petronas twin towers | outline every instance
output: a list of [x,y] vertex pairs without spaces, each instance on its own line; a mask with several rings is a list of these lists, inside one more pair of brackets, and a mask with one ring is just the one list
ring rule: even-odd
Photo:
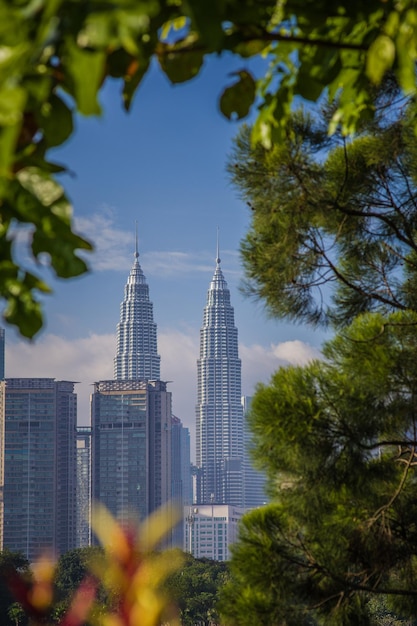
[[216,267],[208,291],[202,326],[200,333],[200,356],[197,362],[198,380],[198,394],[196,412],[196,459],[200,474],[200,491],[198,498],[202,504],[212,502],[243,506],[243,410],[241,402],[241,362],[238,355],[238,333],[234,323],[234,311],[230,301],[230,293],[221,269],[219,254],[217,254]]
[[[238,355],[238,333],[234,321],[234,312],[230,302],[230,293],[221,269],[221,262],[217,251],[216,267],[208,291],[202,327],[200,333],[200,355],[197,362],[198,382],[198,393],[196,411],[196,459],[198,471],[197,499],[199,504],[219,503],[243,506],[244,498],[243,459],[243,411],[241,401],[241,362]],[[114,361],[114,376],[116,380],[160,380],[160,357],[157,351],[157,328],[153,318],[153,306],[149,298],[149,289],[139,262],[139,255],[136,246],[134,263],[129,275],[120,309],[120,321],[117,326],[117,351]],[[175,372],[171,375],[175,379]]]
[[139,254],[136,246],[134,263],[125,286],[124,298],[120,307],[120,321],[117,326],[117,351],[114,361],[114,379],[119,380],[160,380],[160,357],[157,352],[157,327],[153,317],[153,306],[149,298],[149,288],[139,262]]

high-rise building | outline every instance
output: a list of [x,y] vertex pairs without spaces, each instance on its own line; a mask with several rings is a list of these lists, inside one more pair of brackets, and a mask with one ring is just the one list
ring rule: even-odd
[[91,437],[92,431],[90,426],[79,426],[76,431],[77,441],[77,448],[76,457],[77,467],[76,471],[77,475],[77,511],[76,534],[76,548],[88,547],[91,543],[91,460]]
[[238,540],[239,522],[245,512],[243,508],[222,504],[207,504],[205,505],[193,505],[184,509],[184,550],[197,558],[207,558],[219,561],[226,561],[230,559],[230,546]]
[[[172,416],[172,438],[171,442],[172,456],[172,489],[171,496],[173,504],[181,515],[185,506],[192,504],[192,483],[190,453],[190,433],[188,428],[184,427],[180,419],[176,416]],[[172,542],[174,546],[182,547],[183,543],[183,528],[182,521],[173,529],[172,536]]]
[[8,378],[0,383],[0,481],[1,493],[0,510],[1,548],[21,552],[32,562],[43,552],[52,550],[57,556],[75,547],[76,521],[76,437],[77,401],[73,382],[57,381],[52,378]]
[[244,419],[244,504],[244,508],[255,508],[264,505],[268,500],[265,489],[266,483],[266,479],[265,474],[254,468],[253,461],[251,454],[251,450],[253,446],[252,435],[248,425],[247,418],[250,408],[252,398],[249,396],[242,396],[242,403]]
[[140,264],[136,237],[134,262],[127,280],[120,309],[120,320],[117,326],[117,351],[114,360],[114,381],[96,381],[92,398],[92,493],[93,501],[100,501],[117,517],[135,515],[140,518],[144,518],[157,508],[171,499],[171,432],[172,400],[166,382],[160,381],[160,357],[157,352],[157,327],[153,317],[153,306],[149,298],[149,289]]
[[3,380],[5,377],[5,329],[0,327],[0,380]]
[[134,263],[132,267],[125,287],[124,298],[120,306],[120,320],[117,326],[117,351],[114,360],[114,378],[118,380],[160,380],[160,357],[157,352],[157,327],[153,317],[153,305],[149,298],[149,288],[139,262],[139,255],[136,244]]
[[171,500],[171,393],[166,389],[167,383],[160,381],[142,381],[115,380],[95,382],[92,398],[93,462],[92,498],[106,506],[112,514],[123,520],[124,515],[135,515],[140,518],[144,518],[157,508]]
[[196,412],[196,461],[199,468],[197,502],[201,504],[215,503],[243,506],[243,411],[241,403],[241,363],[238,353],[238,333],[234,321],[234,311],[230,301],[230,293],[221,269],[219,254],[217,249],[216,267],[208,291],[202,326],[200,333],[200,355],[197,362],[198,376],[198,392]]

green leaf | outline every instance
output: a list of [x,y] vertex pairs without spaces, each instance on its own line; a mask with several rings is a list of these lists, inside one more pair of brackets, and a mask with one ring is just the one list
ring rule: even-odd
[[311,101],[315,101],[321,94],[323,92],[324,86],[322,83],[310,75],[303,72],[303,74],[298,76],[296,84],[294,88],[294,93],[299,95],[304,98]]
[[66,40],[66,56],[65,60],[67,69],[72,80],[71,92],[76,102],[79,112],[85,115],[99,115],[102,111],[97,99],[99,89],[105,76],[105,70],[106,54],[101,51],[92,51],[81,48],[74,43],[72,39],[68,37]]
[[20,128],[20,125],[16,124],[13,126],[7,126],[0,129],[0,178],[2,178],[0,190],[0,196],[2,195],[4,186],[7,184],[3,177],[7,176],[11,165],[13,161],[15,148]]
[[33,222],[35,228],[32,238],[32,252],[36,258],[45,253],[50,256],[50,264],[58,276],[65,278],[77,276],[87,271],[87,263],[77,255],[77,249],[92,250],[91,244],[76,234],[71,229],[71,223],[72,209],[60,185],[46,172],[34,167],[28,167],[17,173],[17,179],[20,184],[13,199],[13,205],[19,213],[19,218],[23,221]]
[[6,86],[0,89],[0,176],[7,175],[11,164],[14,159],[14,153],[23,117],[23,112],[27,98],[25,90],[20,87],[12,87]]
[[25,274],[22,279],[9,280],[5,279],[5,287],[7,291],[5,295],[7,305],[3,313],[3,317],[9,324],[16,325],[23,336],[31,338],[41,329],[43,324],[42,307],[40,303],[35,297],[33,291],[37,288],[43,291],[50,291],[43,283],[30,274]]
[[130,109],[131,103],[138,86],[148,70],[150,61],[150,56],[146,54],[145,47],[142,47],[136,56],[132,56],[122,49],[117,50],[108,56],[107,65],[109,75],[116,78],[124,78],[123,95],[123,102],[126,110]]
[[204,58],[204,54],[202,50],[193,50],[193,46],[196,40],[195,36],[191,36],[173,45],[165,45],[162,51],[159,55],[159,62],[161,68],[173,84],[185,82],[196,76],[200,71]]
[[42,106],[37,120],[39,125],[43,130],[45,139],[49,147],[58,146],[65,142],[71,135],[73,131],[73,123],[72,112],[63,100],[53,93],[48,102],[45,102]]
[[207,45],[209,49],[216,50],[220,50],[224,39],[224,33],[222,25],[223,19],[222,11],[224,3],[213,0],[209,2],[203,2],[200,0],[189,0],[191,18],[194,24],[201,35],[202,42]]
[[234,52],[244,58],[248,58],[256,55],[260,55],[265,54],[270,46],[270,42],[266,43],[261,39],[254,39],[252,40],[243,42],[239,42],[233,47]]
[[391,38],[385,35],[381,35],[376,39],[374,40],[369,49],[366,62],[366,71],[368,76],[375,84],[379,84],[387,71],[391,69],[395,59],[395,45]]
[[[64,196],[64,192],[62,187],[47,173],[35,167],[28,167],[18,171],[17,178],[24,189],[28,191],[45,206],[49,206],[53,204]],[[70,214],[67,214],[67,220],[69,220]]]
[[226,88],[223,92],[220,99],[220,108],[222,113],[229,119],[234,118],[241,119],[247,115],[255,99],[256,91],[256,83],[250,72],[243,70],[232,74],[239,78],[233,85]]
[[126,76],[124,81],[123,94],[123,101],[125,109],[129,112],[133,97],[136,92],[138,86],[145,75],[149,67],[149,60],[145,61],[137,66],[136,71],[129,72]]

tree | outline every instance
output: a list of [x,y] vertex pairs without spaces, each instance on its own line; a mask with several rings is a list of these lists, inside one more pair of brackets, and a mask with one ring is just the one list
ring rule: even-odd
[[166,583],[167,590],[179,607],[182,626],[210,626],[220,623],[217,608],[220,591],[229,577],[227,564],[206,559],[196,559],[187,553],[183,566],[176,572],[170,576]]
[[244,129],[237,138],[228,167],[232,180],[252,210],[251,226],[241,246],[248,291],[263,300],[272,316],[315,324],[334,324],[340,327],[352,321],[357,314],[367,311],[417,310],[416,245],[417,203],[417,154],[412,117],[413,104],[402,101],[394,85],[389,84],[376,98],[376,115],[373,122],[361,125],[353,138],[348,139],[337,133],[330,138],[327,133],[328,112],[314,116],[301,112],[293,114],[285,140],[270,151],[251,144],[248,129]]
[[29,563],[22,553],[11,552],[9,549],[5,549],[0,552],[0,623],[5,626],[13,626],[17,623],[26,625],[27,621],[22,614],[21,606],[15,602],[15,598],[9,588],[9,580],[12,572],[17,572],[22,576],[26,577],[30,575]]
[[260,385],[253,399],[250,421],[256,446],[255,459],[268,474],[272,504],[244,516],[239,541],[234,550],[231,565],[232,581],[226,591],[222,608],[227,624],[243,626],[255,623],[265,625],[364,625],[372,623],[369,601],[373,596],[382,596],[396,613],[410,619],[417,614],[417,535],[416,530],[417,502],[415,496],[417,485],[417,359],[417,313],[400,311],[387,316],[372,312],[360,316],[323,348],[324,361],[316,361],[304,367],[282,368],[275,373],[270,385]]
[[[50,289],[38,275],[18,265],[14,251],[16,232],[23,226],[30,226],[29,250],[36,260],[42,259],[61,278],[80,275],[88,268],[79,250],[91,251],[91,244],[73,232],[69,200],[54,176],[65,169],[50,160],[50,150],[64,143],[72,135],[74,114],[97,115],[101,112],[98,97],[104,83],[111,78],[122,82],[122,104],[128,109],[140,83],[154,60],[172,83],[188,81],[199,73],[207,57],[225,52],[241,58],[243,66],[221,94],[220,109],[226,117],[243,118],[254,105],[259,110],[252,137],[269,147],[281,136],[286,126],[293,98],[299,96],[315,102],[325,93],[338,97],[338,104],[330,121],[332,131],[340,125],[344,133],[351,132],[362,118],[373,114],[372,86],[379,83],[388,71],[394,72],[403,93],[413,95],[416,91],[415,69],[417,18],[413,0],[393,1],[370,0],[365,4],[359,0],[288,0],[284,1],[220,0],[214,3],[198,0],[173,2],[166,0],[109,0],[86,2],[75,0],[3,0],[0,4],[0,38],[2,49],[0,64],[0,184],[1,227],[0,232],[0,296],[6,303],[3,315],[7,322],[17,325],[24,336],[33,337],[42,325],[42,309],[38,295]],[[257,76],[252,71],[246,60],[254,57],[266,60]]]
[[[56,591],[56,599],[54,603],[53,612],[54,622],[58,623],[61,618],[67,612],[76,593],[84,581],[91,573],[92,564],[95,559],[102,558],[103,554],[102,548],[98,546],[79,548],[70,550],[61,556],[57,563],[54,575],[54,584]],[[110,599],[103,586],[97,579],[96,602],[98,608],[111,606]]]

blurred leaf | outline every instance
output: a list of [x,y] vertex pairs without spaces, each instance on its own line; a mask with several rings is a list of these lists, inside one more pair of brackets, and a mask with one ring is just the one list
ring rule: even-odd
[[191,18],[201,35],[202,42],[212,50],[220,50],[224,41],[223,20],[222,10],[224,3],[217,0],[213,0],[210,2],[203,2],[200,0],[189,0]]
[[43,129],[45,138],[49,147],[57,146],[62,144],[70,137],[73,131],[73,125],[72,112],[63,100],[52,93],[50,100],[44,103],[40,110],[40,114],[38,120],[39,126]]
[[313,101],[319,97],[323,91],[324,85],[309,74],[304,73],[298,76],[297,82],[295,88],[293,92],[308,100]]
[[238,42],[233,48],[234,52],[238,54],[243,58],[248,58],[257,55],[261,55],[267,52],[267,51],[270,46],[270,42],[266,43],[261,39],[255,39],[243,42]]
[[22,114],[26,101],[26,90],[17,86],[8,86],[0,90],[0,126],[12,126],[18,124],[22,118]]
[[159,624],[168,622],[174,626],[178,626],[176,614],[164,588],[164,581],[182,564],[182,558],[178,551],[155,552],[156,544],[172,527],[171,523],[172,519],[165,508],[140,525],[133,519],[120,523],[98,502],[93,511],[93,529],[105,551],[104,557],[96,559],[92,564],[92,571],[107,588],[117,595],[119,601],[116,609],[106,614],[104,624],[137,624],[141,626],[159,626]]
[[385,35],[381,35],[372,43],[368,51],[366,68],[368,77],[376,84],[379,84],[387,71],[391,69],[395,58],[395,45],[391,38]]
[[238,80],[231,86],[225,89],[222,94],[220,100],[220,108],[223,114],[229,119],[234,118],[241,119],[249,113],[250,108],[254,101],[256,93],[256,83],[251,74],[246,69],[232,74],[238,77]]
[[98,115],[102,112],[97,99],[99,89],[105,76],[105,66],[106,56],[104,52],[100,51],[93,51],[80,48],[68,37],[66,41],[66,45],[67,57],[66,62],[69,73],[73,83],[71,92],[76,102],[79,112],[85,115]]
[[190,37],[185,40],[182,40],[174,46],[166,44],[159,55],[159,62],[162,69],[172,83],[182,83],[196,76],[200,70],[204,59],[204,54],[202,50],[193,50],[192,46],[183,50],[183,47],[189,46],[195,42],[195,37]]
[[[30,192],[35,197],[45,206],[49,206],[55,203],[56,201],[64,196],[63,187],[47,173],[36,167],[28,167],[21,170],[17,174],[17,178],[23,188]],[[66,216],[68,220],[71,214],[69,210]]]
[[36,291],[50,293],[50,288],[42,281],[28,272],[18,276],[18,268],[15,264],[0,262],[0,270],[2,277],[2,286],[0,293],[5,300],[6,304],[3,314],[5,321],[18,327],[21,334],[26,337],[31,338],[41,329],[43,322],[42,307],[35,295]]

